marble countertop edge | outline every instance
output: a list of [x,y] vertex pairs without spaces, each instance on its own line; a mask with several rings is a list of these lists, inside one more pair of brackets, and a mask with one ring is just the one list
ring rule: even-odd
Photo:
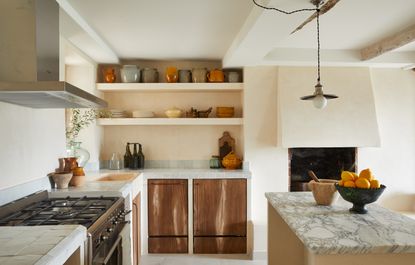
[[[410,218],[384,208],[376,204],[367,205],[370,214],[364,215],[351,214],[348,210],[352,205],[340,198],[333,206],[317,206],[310,192],[298,192],[293,193],[281,192],[270,192],[265,194],[267,200],[311,253],[321,255],[344,254],[370,254],[393,253],[415,253],[415,221]],[[317,231],[321,234],[316,236]]]

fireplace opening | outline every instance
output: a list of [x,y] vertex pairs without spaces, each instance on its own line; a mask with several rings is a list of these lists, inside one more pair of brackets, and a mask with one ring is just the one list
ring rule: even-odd
[[308,174],[309,169],[310,170],[314,171],[319,178],[326,179],[340,179],[340,173],[344,170],[356,172],[357,166],[357,148],[351,147],[353,148],[289,148],[289,163],[290,191],[305,191],[309,190],[307,184],[311,179]]

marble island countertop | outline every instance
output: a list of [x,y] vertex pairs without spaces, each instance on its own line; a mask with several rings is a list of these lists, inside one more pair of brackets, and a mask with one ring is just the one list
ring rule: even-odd
[[310,251],[315,254],[356,254],[379,253],[415,253],[415,220],[389,210],[375,204],[371,204],[367,206],[369,213],[361,215],[349,213],[348,209],[353,205],[345,201],[341,197],[333,206],[317,206],[311,192],[298,192],[284,193],[266,193],[266,197],[268,201],[297,236]]
[[87,236],[85,227],[78,225],[58,225],[54,226],[37,226],[37,228],[26,226],[0,227],[0,264],[5,265],[15,265],[19,264],[32,265],[55,265],[64,264],[67,259],[80,247],[82,248]]

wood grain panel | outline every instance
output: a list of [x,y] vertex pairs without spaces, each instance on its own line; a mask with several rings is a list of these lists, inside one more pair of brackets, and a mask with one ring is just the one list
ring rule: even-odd
[[199,254],[229,254],[246,253],[247,245],[246,241],[246,237],[194,237],[194,253]]
[[186,237],[150,237],[148,243],[148,252],[151,253],[188,253],[188,238]]
[[140,237],[141,239],[140,232],[141,223],[140,212],[140,202],[141,197],[140,193],[133,199],[132,220],[133,241],[133,265],[138,265],[139,263],[140,258],[141,254],[141,246]]
[[247,198],[246,179],[201,179],[193,181],[193,199],[194,201],[193,208],[194,236],[246,236],[247,214]]
[[188,191],[187,180],[180,180],[170,179],[162,180],[150,179],[148,182],[148,232],[149,236],[188,236]]

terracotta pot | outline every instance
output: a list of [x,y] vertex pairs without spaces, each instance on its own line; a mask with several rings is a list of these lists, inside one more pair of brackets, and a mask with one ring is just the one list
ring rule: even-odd
[[84,185],[85,181],[86,181],[86,177],[83,175],[81,176],[73,176],[70,181],[69,184],[71,186],[79,187]]
[[68,173],[54,173],[53,175],[53,179],[56,184],[58,190],[59,189],[63,189],[68,188],[68,185],[71,180],[73,174],[72,175],[72,172]]
[[77,167],[78,167],[77,158],[75,157],[67,157],[65,158],[64,159],[65,163],[64,172],[71,172],[72,174],[73,169]]

